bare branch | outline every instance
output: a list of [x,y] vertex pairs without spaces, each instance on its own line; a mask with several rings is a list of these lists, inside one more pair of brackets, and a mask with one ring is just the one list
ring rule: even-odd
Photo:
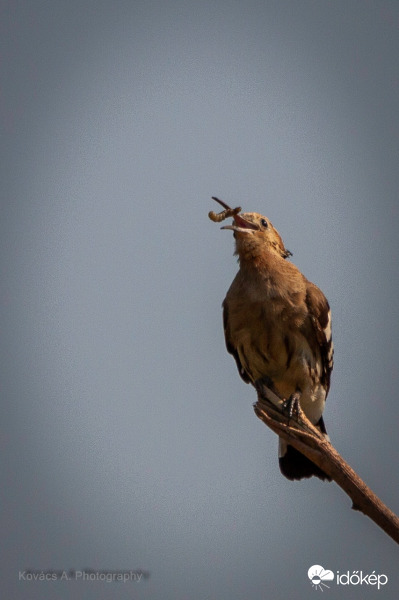
[[399,519],[372,491],[342,457],[325,437],[307,418],[300,408],[298,414],[290,418],[282,412],[281,399],[277,401],[275,393],[265,386],[257,385],[258,400],[254,407],[256,415],[270,428],[288,443],[310,459],[337,483],[351,499],[353,503],[352,508],[361,511],[370,518],[392,538],[399,544]]

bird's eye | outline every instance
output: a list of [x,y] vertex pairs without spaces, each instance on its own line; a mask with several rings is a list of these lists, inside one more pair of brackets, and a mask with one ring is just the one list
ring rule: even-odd
[[262,218],[264,219],[261,219],[261,225],[266,228],[268,227],[268,223],[266,219]]

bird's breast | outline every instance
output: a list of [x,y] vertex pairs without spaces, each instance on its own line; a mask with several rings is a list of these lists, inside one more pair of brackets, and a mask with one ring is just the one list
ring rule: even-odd
[[229,328],[230,338],[237,351],[242,366],[253,382],[265,376],[270,377],[282,398],[287,398],[300,389],[303,395],[302,404],[305,412],[309,412],[305,407],[321,400],[324,404],[325,392],[320,387],[321,359],[319,347],[312,348],[303,332],[308,317],[305,309],[277,298],[253,302],[243,299],[229,307]]

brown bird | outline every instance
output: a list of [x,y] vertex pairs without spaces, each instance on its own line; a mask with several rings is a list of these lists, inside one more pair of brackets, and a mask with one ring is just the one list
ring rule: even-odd
[[[322,415],[330,385],[330,377],[333,366],[333,346],[331,338],[331,314],[328,302],[321,290],[304,276],[295,265],[286,260],[292,254],[285,247],[280,235],[267,218],[257,213],[233,214],[233,224],[221,228],[234,231],[240,268],[223,302],[224,329],[227,349],[235,358],[240,375],[246,383],[263,382],[285,400],[284,404],[290,406],[299,401],[301,408],[312,423],[327,436]],[[281,472],[289,479],[301,479],[315,475],[322,479],[330,479],[323,471],[306,457],[280,439],[279,444],[279,463]]]

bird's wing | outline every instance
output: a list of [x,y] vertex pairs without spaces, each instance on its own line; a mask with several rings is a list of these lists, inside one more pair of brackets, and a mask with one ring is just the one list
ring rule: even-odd
[[227,350],[234,358],[236,362],[239,373],[242,378],[246,383],[250,383],[251,379],[241,363],[237,349],[233,343],[230,335],[229,316],[227,297],[223,303],[223,319],[225,339],[226,346]]
[[322,363],[321,384],[325,387],[327,396],[330,385],[330,378],[333,367],[333,345],[331,331],[331,313],[329,304],[325,296],[317,286],[308,281],[306,291],[306,298],[305,300],[309,313],[315,338],[315,342],[319,345],[321,355]]

